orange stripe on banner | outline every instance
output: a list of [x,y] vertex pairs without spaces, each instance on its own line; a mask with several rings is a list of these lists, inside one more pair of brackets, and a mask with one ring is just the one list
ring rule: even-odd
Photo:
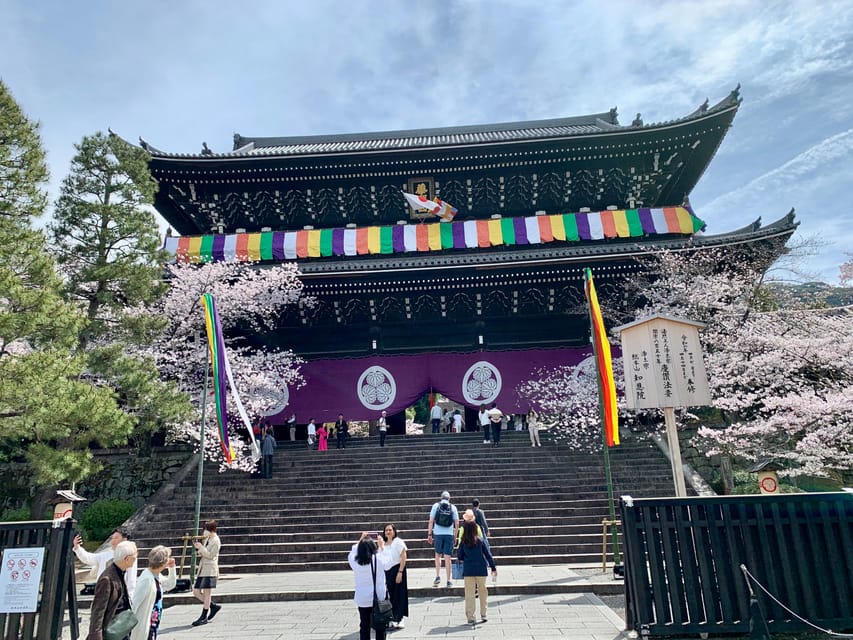
[[308,231],[302,230],[296,232],[296,250],[297,258],[304,258],[308,257]]
[[423,224],[416,225],[416,247],[418,252],[429,252],[429,234],[427,225]]
[[503,244],[503,238],[501,224],[501,219],[493,219],[488,221],[489,239],[491,245],[495,246]]
[[356,230],[356,244],[357,254],[360,255],[369,254],[368,237],[368,228],[360,228]]
[[427,225],[429,238],[429,251],[440,251],[442,248],[440,223],[435,223]]
[[255,261],[260,260],[261,255],[260,250],[260,246],[261,234],[254,233],[248,234],[247,249],[247,253],[250,260]]
[[665,207],[663,210],[664,215],[667,225],[667,231],[670,233],[681,233],[681,227],[679,222],[677,213],[674,207]]
[[682,207],[675,207],[681,233],[692,234],[694,231],[692,219],[686,209]]
[[239,261],[248,261],[248,234],[244,233],[240,233],[242,234],[237,234],[235,252],[236,252],[236,256]]
[[477,237],[478,247],[483,248],[487,248],[490,246],[489,235],[489,223],[485,220],[476,220]]
[[180,237],[178,240],[178,245],[176,251],[176,260],[182,262],[189,261],[188,250],[189,252],[189,245],[190,237]]
[[617,237],[617,233],[612,211],[606,210],[600,212],[602,227],[605,238],[613,238]]
[[550,217],[545,215],[536,216],[538,223],[540,234],[540,239],[542,243],[552,242],[554,238]]

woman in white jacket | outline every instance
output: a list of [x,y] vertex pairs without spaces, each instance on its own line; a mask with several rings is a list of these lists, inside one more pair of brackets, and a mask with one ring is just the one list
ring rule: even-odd
[[[171,549],[164,546],[155,546],[148,555],[148,566],[139,577],[137,581],[132,607],[138,621],[137,625],[131,631],[130,640],[157,640],[163,606],[163,592],[174,589],[176,582],[175,560],[171,556]],[[164,569],[168,571],[165,579],[161,581],[160,576]]]

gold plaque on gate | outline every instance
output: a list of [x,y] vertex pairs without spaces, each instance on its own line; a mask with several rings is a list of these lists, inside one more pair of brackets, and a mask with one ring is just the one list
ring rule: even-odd
[[[424,197],[430,200],[435,199],[435,189],[434,178],[428,177],[408,178],[407,185],[407,191],[415,195]],[[410,213],[410,217],[414,219],[419,219],[433,217],[431,211],[425,208],[417,211],[408,206]]]

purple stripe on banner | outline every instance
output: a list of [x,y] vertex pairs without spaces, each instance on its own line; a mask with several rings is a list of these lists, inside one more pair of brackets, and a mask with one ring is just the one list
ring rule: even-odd
[[657,233],[656,232],[650,208],[638,208],[638,213],[641,223],[643,232],[649,234]]
[[285,260],[284,247],[285,232],[277,231],[273,232],[272,245],[272,249],[273,259],[281,261]]
[[332,251],[333,255],[340,256],[344,255],[344,229],[333,229],[332,234]]
[[575,217],[578,229],[578,235],[580,240],[590,240],[591,236],[588,218],[586,213],[577,213]]
[[456,249],[462,249],[466,248],[464,233],[464,224],[460,223],[455,223],[457,224],[452,224],[453,240],[453,247]]
[[515,244],[520,245],[524,245],[529,244],[526,225],[525,218],[521,217],[513,220],[515,235]]
[[392,239],[393,251],[396,253],[405,252],[404,233],[405,225],[397,225],[392,228]]
[[216,235],[213,237],[212,254],[212,258],[214,262],[221,262],[225,260],[224,250],[225,244],[225,235]]

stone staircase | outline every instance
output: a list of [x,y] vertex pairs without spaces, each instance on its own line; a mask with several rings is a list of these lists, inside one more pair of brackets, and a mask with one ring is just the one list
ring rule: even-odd
[[[602,518],[609,516],[602,455],[574,452],[542,432],[542,447],[532,448],[526,432],[505,432],[499,449],[483,444],[481,433],[389,437],[386,448],[379,448],[377,438],[352,439],[345,450],[310,451],[302,443],[280,442],[274,461],[273,479],[265,480],[237,472],[219,473],[213,464],[205,467],[201,520],[217,518],[223,544],[219,564],[223,575],[251,573],[347,569],[346,554],[363,530],[377,531],[387,522],[394,522],[409,547],[409,567],[432,567],[433,553],[426,541],[429,510],[442,490],[448,490],[461,513],[475,497],[480,499],[490,525],[492,551],[503,565],[601,562]],[[630,440],[610,450],[615,495],[628,494],[637,497],[673,495],[669,463],[656,447],[645,440]],[[144,566],[148,549],[157,544],[167,544],[180,556],[181,536],[192,528],[196,480],[193,472],[133,532],[140,549],[140,566]]]

